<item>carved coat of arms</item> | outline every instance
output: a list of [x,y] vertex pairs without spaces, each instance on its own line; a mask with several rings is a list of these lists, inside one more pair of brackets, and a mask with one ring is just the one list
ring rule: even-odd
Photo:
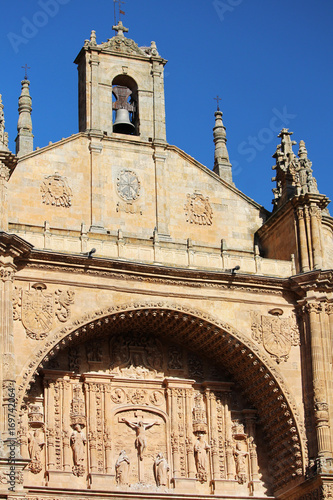
[[27,331],[32,334],[34,338],[39,339],[45,337],[52,327],[54,314],[54,299],[53,294],[45,293],[46,286],[42,284],[33,285],[33,290],[22,291],[22,322]]
[[280,312],[271,312],[271,316],[261,316],[257,313],[252,313],[252,336],[257,342],[262,343],[266,351],[279,363],[283,360],[286,361],[288,358],[290,353],[291,347],[299,345],[299,334],[295,317],[281,318],[282,311]]
[[208,197],[205,198],[201,193],[196,193],[192,195],[188,194],[187,197],[187,202],[184,207],[186,214],[187,221],[191,223],[202,225],[212,225],[213,212]]

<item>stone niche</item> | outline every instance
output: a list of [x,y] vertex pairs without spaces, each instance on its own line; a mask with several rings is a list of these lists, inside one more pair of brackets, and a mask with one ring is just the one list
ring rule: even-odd
[[96,491],[184,493],[204,495],[269,496],[269,473],[264,441],[256,428],[257,412],[242,397],[225,370],[183,347],[162,342],[153,335],[129,331],[121,334],[106,336],[74,345],[60,352],[38,376],[27,397],[20,415],[19,426],[22,457],[32,459],[25,471],[24,484],[28,487],[59,488],[69,490],[82,490],[88,488]]

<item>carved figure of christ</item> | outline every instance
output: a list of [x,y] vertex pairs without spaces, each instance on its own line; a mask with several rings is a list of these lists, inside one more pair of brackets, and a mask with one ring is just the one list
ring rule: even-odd
[[160,425],[159,421],[143,421],[144,416],[142,412],[136,411],[135,413],[136,421],[129,421],[124,418],[119,419],[120,422],[126,424],[136,432],[135,448],[136,447],[139,459],[141,462],[143,459],[143,452],[147,446],[147,442],[146,431],[147,430],[155,425]]

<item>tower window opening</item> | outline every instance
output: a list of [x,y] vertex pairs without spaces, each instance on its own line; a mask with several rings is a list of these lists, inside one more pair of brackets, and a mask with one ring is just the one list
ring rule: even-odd
[[137,88],[134,81],[128,77],[126,78],[118,77],[114,79],[112,86],[112,93],[113,101],[112,105],[113,115],[113,132],[130,135],[138,135],[138,118]]

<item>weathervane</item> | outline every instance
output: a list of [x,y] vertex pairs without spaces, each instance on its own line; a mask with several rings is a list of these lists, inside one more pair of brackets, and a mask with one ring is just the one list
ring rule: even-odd
[[22,66],[22,69],[25,69],[25,75],[24,79],[27,80],[28,80],[28,76],[27,71],[29,69],[31,69],[26,63],[25,66]]
[[116,4],[118,4],[119,16],[119,21],[121,20],[120,17],[121,15],[125,15],[125,13],[122,9],[121,11],[121,4],[125,4],[125,1],[119,0],[113,0],[114,4],[114,24],[117,25],[116,12]]
[[219,101],[223,100],[217,95],[217,97],[213,99],[217,101],[217,111],[220,111],[219,105]]

